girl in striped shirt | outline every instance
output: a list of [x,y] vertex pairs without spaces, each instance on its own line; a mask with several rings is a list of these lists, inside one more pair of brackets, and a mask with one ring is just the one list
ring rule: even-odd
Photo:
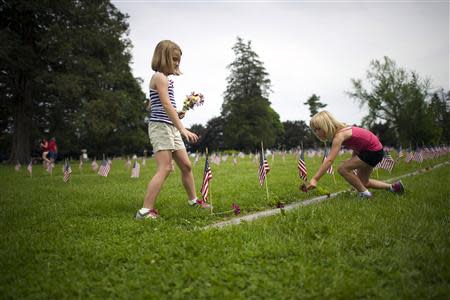
[[173,82],[167,78],[169,75],[181,75],[179,68],[182,52],[180,47],[174,42],[167,40],[160,41],[155,49],[152,60],[152,68],[155,72],[150,81],[150,104],[151,109],[148,128],[149,137],[155,154],[155,158],[157,165],[157,171],[149,183],[144,201],[143,206],[135,215],[135,219],[157,218],[159,214],[155,207],[156,198],[172,168],[172,159],[174,159],[181,171],[182,182],[185,188],[188,198],[188,204],[205,208],[210,207],[202,200],[198,200],[196,194],[191,162],[190,161],[183,141],[181,136],[185,137],[188,142],[196,143],[198,139],[198,136],[184,127],[180,120],[185,115],[176,111]]

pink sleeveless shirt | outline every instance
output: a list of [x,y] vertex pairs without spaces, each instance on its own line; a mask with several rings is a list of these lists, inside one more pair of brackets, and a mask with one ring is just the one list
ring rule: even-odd
[[359,152],[364,151],[378,151],[383,149],[383,147],[377,136],[370,131],[366,129],[357,127],[355,126],[351,126],[352,133],[352,137],[346,140],[342,143],[345,147]]

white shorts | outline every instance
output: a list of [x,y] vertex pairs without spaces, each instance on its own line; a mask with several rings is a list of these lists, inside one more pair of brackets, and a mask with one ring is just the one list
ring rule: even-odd
[[178,129],[173,125],[167,123],[161,122],[157,122],[151,121],[148,125],[148,132],[151,144],[152,144],[154,153],[163,150],[170,150],[173,152],[178,150],[185,149],[185,146],[180,133]]

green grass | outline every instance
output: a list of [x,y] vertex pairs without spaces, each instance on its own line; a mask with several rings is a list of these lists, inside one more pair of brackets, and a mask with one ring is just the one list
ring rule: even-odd
[[[279,215],[223,229],[201,230],[202,226],[232,217],[232,213],[212,217],[207,210],[188,208],[178,169],[169,177],[157,201],[162,217],[157,220],[134,221],[131,216],[141,207],[147,184],[156,169],[152,159],[143,168],[139,179],[131,179],[123,161],[115,161],[109,178],[101,178],[85,167],[81,175],[76,164],[71,165],[74,171],[70,184],[63,184],[60,164],[51,177],[39,166],[35,166],[31,179],[23,169],[17,174],[11,166],[0,166],[0,225],[2,232],[0,243],[0,299],[100,299],[111,298],[162,299],[284,299],[331,298],[446,299],[450,293],[450,207],[449,166],[403,179],[408,191],[401,197],[382,191],[376,191],[374,199],[363,201],[347,193],[321,203],[287,212],[285,216]],[[258,186],[257,164],[246,158],[234,167],[230,160],[218,166],[213,165],[212,197],[217,212],[231,209],[231,203],[237,202],[245,214],[273,207],[277,201],[290,202],[316,196],[317,192],[306,194],[299,192],[295,157],[289,156],[284,163],[279,156],[272,162],[268,180],[271,200],[267,201],[265,189]],[[325,176],[320,182],[322,189],[332,192],[345,189],[349,186],[336,174],[336,186],[331,176]],[[396,165],[393,174],[379,171],[380,180],[415,171],[419,164]],[[204,160],[194,167],[197,186],[200,185]],[[317,170],[320,158],[307,161],[309,172]],[[448,160],[448,156],[422,163],[422,167]]]

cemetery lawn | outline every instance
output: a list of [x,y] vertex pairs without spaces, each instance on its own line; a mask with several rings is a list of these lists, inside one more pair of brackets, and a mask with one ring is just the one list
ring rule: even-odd
[[[114,160],[109,177],[103,178],[94,173],[86,163],[80,171],[77,161],[72,163],[73,174],[69,184],[62,181],[61,162],[57,165],[51,177],[40,165],[34,166],[32,179],[23,167],[18,173],[12,166],[0,165],[0,299],[9,299],[298,299],[319,298],[446,299],[450,293],[450,164],[402,180],[407,189],[405,195],[399,196],[383,191],[374,191],[374,199],[360,201],[351,191],[323,202],[252,222],[219,229],[202,229],[206,225],[233,217],[230,204],[237,202],[243,215],[275,207],[279,201],[286,204],[320,195],[318,191],[306,194],[299,191],[296,157],[288,156],[284,162],[278,155],[273,162],[269,157],[271,169],[268,175],[269,200],[264,187],[259,186],[256,163],[248,158],[239,161],[236,167],[230,160],[217,165],[212,164],[211,196],[217,215],[211,215],[209,211],[188,207],[178,168],[169,177],[157,201],[161,219],[137,221],[132,218],[135,212],[141,207],[147,184],[154,172],[155,164],[151,158],[141,169],[141,178],[131,179],[123,160]],[[396,164],[392,174],[379,170],[378,178],[387,179],[450,160],[448,155],[422,163]],[[336,174],[336,184],[329,174],[319,183],[324,193],[348,189],[348,185]],[[198,191],[201,184],[204,158],[193,167]],[[322,158],[317,157],[306,160],[309,175],[316,171]]]

